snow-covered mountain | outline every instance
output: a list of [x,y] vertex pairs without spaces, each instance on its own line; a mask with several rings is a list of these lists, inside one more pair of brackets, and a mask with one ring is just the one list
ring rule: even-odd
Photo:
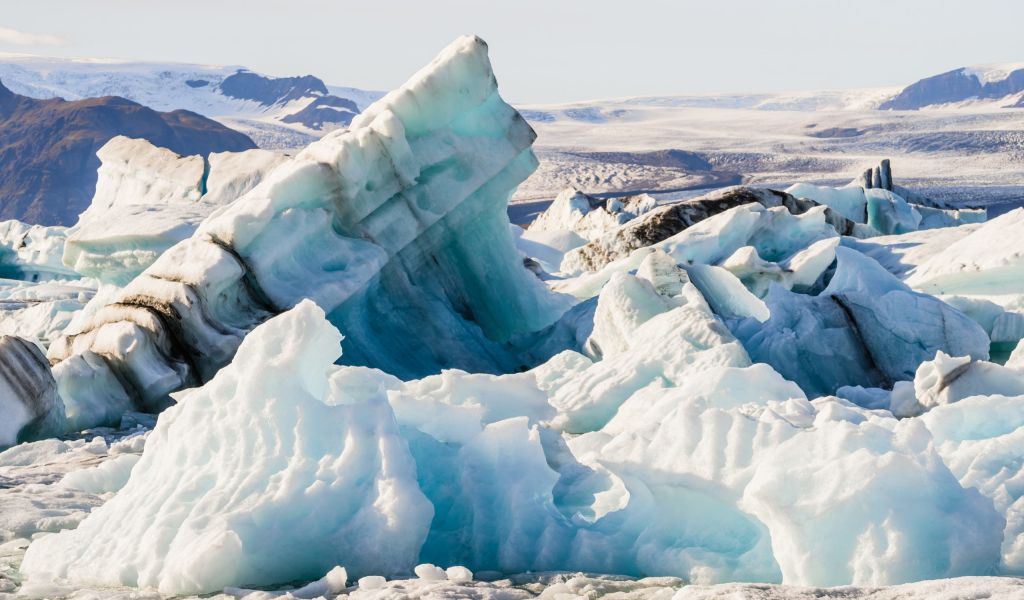
[[1024,107],[1024,63],[1007,63],[963,67],[922,79],[906,87],[891,99],[881,104],[880,109],[909,110],[968,101],[997,101],[1000,106],[1016,108]]
[[303,146],[330,129],[349,123],[354,115],[382,94],[376,92],[328,85],[315,76],[285,77],[268,77],[239,66],[227,66],[125,61],[112,59],[43,57],[33,55],[0,53],[0,81],[13,92],[38,99],[60,97],[70,100],[109,96],[121,96],[159,111],[186,109],[217,120],[252,137],[263,148],[293,148]]

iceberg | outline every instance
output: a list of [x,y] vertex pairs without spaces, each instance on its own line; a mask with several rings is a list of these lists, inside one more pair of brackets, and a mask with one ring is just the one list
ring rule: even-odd
[[643,194],[622,198],[599,199],[572,188],[567,188],[558,194],[550,206],[538,215],[530,224],[528,230],[531,235],[540,232],[570,231],[589,241],[599,237],[608,231],[652,210],[657,206],[657,202],[651,195]]
[[79,275],[73,270],[62,263],[62,255],[67,235],[67,228],[59,226],[50,226],[30,225],[16,220],[0,221],[0,278],[34,282],[77,279]]
[[1000,562],[1003,520],[990,501],[973,488],[963,488],[931,445],[931,436],[923,423],[870,417],[859,423],[818,418],[813,430],[802,432],[769,451],[745,490],[742,505],[767,525],[785,583],[797,585],[880,585],[993,572]]
[[586,245],[566,253],[560,268],[563,273],[578,274],[589,271],[597,271],[629,254],[636,249],[661,243],[679,235],[695,225],[715,216],[746,205],[757,204],[769,209],[780,209],[795,216],[804,214],[819,206],[824,207],[815,211],[833,229],[833,235],[854,235],[857,230],[855,223],[828,207],[814,201],[797,198],[789,194],[772,190],[744,187],[737,187],[715,192],[699,198],[661,206],[608,232]]
[[[994,338],[1011,340],[1018,298],[1014,256],[982,257],[977,234],[1011,236],[1019,216],[925,236],[913,230],[955,218],[911,203],[895,192],[885,163],[862,185],[839,189],[801,186],[792,194],[742,187],[660,207],[649,198],[600,201],[574,191],[563,193],[530,231],[510,227],[505,210],[510,193],[536,168],[533,131],[499,95],[483,41],[464,36],[401,87],[291,158],[261,153],[181,157],[123,138],[105,147],[101,188],[61,252],[89,280],[16,282],[12,291],[69,303],[65,321],[52,306],[30,323],[34,340],[63,329],[44,354],[30,339],[0,338],[0,445],[60,434],[0,453],[0,477],[17,476],[18,492],[1,491],[0,532],[18,567],[22,595],[54,595],[66,586],[151,588],[162,595],[378,595],[497,589],[473,582],[522,572],[578,571],[674,579],[671,586],[747,580],[811,586],[878,586],[931,578],[1024,572],[1023,343],[1003,367],[989,361]],[[14,259],[19,264],[49,265],[64,241],[59,233],[30,242],[47,251]],[[977,273],[954,273],[936,261],[957,244]],[[547,575],[550,596],[583,590],[566,575]],[[44,476],[13,470],[49,460],[58,465]],[[100,225],[120,211],[130,216],[121,231]]]
[[259,326],[244,340],[232,362],[203,387],[186,393],[179,404],[162,414],[126,484],[111,500],[95,510],[75,529],[39,538],[27,550],[20,570],[31,579],[85,584],[152,587],[166,594],[199,594],[242,583],[256,585],[315,579],[339,563],[355,576],[374,574],[396,575],[411,572],[434,512],[416,484],[416,468],[383,390],[349,398],[329,373],[340,352],[341,335],[325,321],[323,311],[307,300],[292,310]]
[[993,395],[1018,396],[1024,395],[1024,374],[1012,368],[982,360],[972,360],[969,356],[952,357],[939,350],[933,360],[924,362],[918,367],[912,384],[903,384],[893,389],[889,410],[898,417],[917,416],[939,406],[951,404],[973,396],[989,396]]
[[754,360],[768,363],[813,396],[835,394],[840,387],[891,388],[895,382],[913,380],[919,365],[934,358],[939,351],[981,360],[989,359],[989,338],[981,327],[962,313],[933,297],[913,291],[872,259],[854,250],[839,246],[836,250],[837,266],[828,285],[817,297],[790,292],[778,286],[771,289],[765,300],[771,317],[763,322],[750,318],[730,322],[731,328]]
[[96,278],[103,282],[124,286],[151,264],[168,248],[191,235],[203,219],[251,190],[276,166],[285,160],[284,156],[264,150],[252,150],[236,153],[213,153],[208,158],[198,155],[184,157],[144,140],[116,136],[96,152],[101,162],[94,197],[75,225],[68,229],[62,260],[66,267],[84,276]]
[[76,335],[57,340],[48,351],[72,427],[79,428],[115,421],[125,409],[156,411],[171,403],[169,393],[206,382],[232,357],[243,337],[258,324],[309,297],[326,310],[331,322],[346,332],[344,362],[377,367],[407,379],[454,367],[476,372],[510,372],[524,367],[522,353],[512,341],[551,325],[571,304],[565,297],[549,291],[523,264],[515,249],[505,212],[508,195],[537,165],[530,147],[535,135],[519,114],[499,97],[484,43],[477,37],[463,37],[444,50],[434,62],[354,119],[350,128],[336,130],[271,171],[258,185],[234,202],[206,218],[192,236],[172,246],[87,320]]

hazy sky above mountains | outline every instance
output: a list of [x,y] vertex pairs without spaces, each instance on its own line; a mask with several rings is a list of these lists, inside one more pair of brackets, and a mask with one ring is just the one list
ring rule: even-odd
[[166,2],[141,2],[130,0],[5,0],[0,11],[0,52],[241,65],[272,75],[315,74],[331,84],[376,89],[394,88],[459,34],[475,33],[487,40],[504,96],[516,102],[555,102],[619,96],[826,89],[904,85],[922,77],[969,64],[1024,61],[1019,28],[1024,21],[1024,3],[1019,0],[974,0],[970,3],[941,0],[517,0],[405,0],[177,0]]

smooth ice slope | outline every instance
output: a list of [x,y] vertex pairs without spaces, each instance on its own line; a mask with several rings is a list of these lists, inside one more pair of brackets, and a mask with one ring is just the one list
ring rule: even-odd
[[206,220],[192,237],[174,246],[85,323],[81,334],[53,343],[50,354],[72,427],[114,422],[125,409],[157,410],[169,404],[169,392],[207,382],[231,357],[244,335],[259,323],[309,297],[325,309],[331,321],[347,333],[344,361],[380,367],[401,377],[424,375],[452,366],[474,371],[507,372],[524,366],[510,339],[550,325],[569,305],[524,268],[509,231],[505,207],[509,194],[537,165],[530,147],[535,135],[519,114],[499,97],[483,41],[465,36],[446,48],[433,63],[356,118],[349,129],[332,132],[277,168],[245,196]]
[[125,487],[74,530],[41,538],[30,546],[20,570],[33,580],[68,580],[77,584],[149,586],[169,594],[213,592],[230,585],[255,585],[314,579],[338,564],[354,575],[410,573],[432,518],[432,508],[417,488],[415,467],[382,390],[357,399],[340,392],[328,374],[340,352],[341,335],[324,319],[323,311],[308,301],[254,329],[241,346],[232,363],[203,388],[187,393],[180,404],[163,413]]
[[[1024,294],[1024,237],[1020,233],[1024,228],[1024,209],[1017,209],[1001,216],[975,229],[967,236],[951,244],[918,266],[906,281],[910,286],[927,293],[993,296]],[[1001,245],[997,250],[991,246],[996,240]]]

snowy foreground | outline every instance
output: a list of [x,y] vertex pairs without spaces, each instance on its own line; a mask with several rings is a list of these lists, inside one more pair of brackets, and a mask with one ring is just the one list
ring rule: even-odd
[[1024,450],[1024,209],[987,221],[984,211],[958,210],[895,184],[887,160],[841,189],[800,184],[783,191],[737,187],[683,202],[661,204],[646,196],[604,201],[567,189],[526,231],[507,222],[507,199],[537,166],[531,127],[499,95],[482,40],[460,38],[406,84],[292,158],[259,151],[202,160],[171,155],[140,140],[114,139],[99,153],[103,161],[94,202],[72,229],[6,224],[0,232],[4,284],[0,343],[0,446],[0,546],[0,591],[23,597],[354,597],[963,598],[1024,596]]

